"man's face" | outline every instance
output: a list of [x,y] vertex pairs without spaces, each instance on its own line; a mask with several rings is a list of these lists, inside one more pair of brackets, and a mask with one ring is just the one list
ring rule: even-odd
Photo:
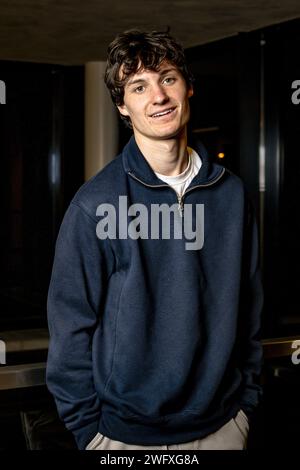
[[189,97],[193,95],[193,88],[188,89],[185,81],[182,75],[175,65],[171,64],[167,61],[163,61],[158,72],[143,69],[129,77],[124,90],[124,104],[117,107],[122,115],[130,117],[134,132],[136,134],[156,140],[161,140],[175,137],[186,125],[190,117]]

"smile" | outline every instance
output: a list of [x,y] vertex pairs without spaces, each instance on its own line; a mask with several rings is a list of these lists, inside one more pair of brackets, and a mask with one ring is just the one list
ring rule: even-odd
[[172,114],[175,110],[177,108],[169,108],[169,109],[162,111],[158,113],[156,113],[150,116],[153,118],[161,118],[168,115]]

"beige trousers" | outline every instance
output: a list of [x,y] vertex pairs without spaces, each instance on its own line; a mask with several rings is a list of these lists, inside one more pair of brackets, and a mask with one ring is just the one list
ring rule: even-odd
[[246,449],[249,428],[248,419],[244,412],[240,410],[237,415],[215,432],[208,435],[204,438],[177,444],[148,446],[129,444],[114,440],[107,437],[98,432],[92,441],[87,445],[86,450],[163,450],[241,450]]

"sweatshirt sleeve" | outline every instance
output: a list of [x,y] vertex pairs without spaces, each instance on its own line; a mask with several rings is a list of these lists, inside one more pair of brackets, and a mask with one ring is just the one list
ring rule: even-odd
[[263,289],[261,277],[260,264],[258,229],[256,219],[255,210],[252,201],[247,197],[247,205],[244,244],[244,250],[242,262],[243,266],[243,272],[241,292],[240,324],[238,338],[239,342],[238,353],[240,360],[240,368],[243,378],[243,388],[240,405],[249,418],[260,401],[262,393],[262,388],[260,382],[260,377],[263,359],[263,350],[261,342],[261,317],[263,305]]
[[100,401],[94,386],[92,359],[92,347],[93,335],[100,311],[100,306],[103,299],[105,282],[108,277],[108,258],[103,247],[104,243],[97,238],[96,231],[96,221],[77,205],[71,202],[62,222],[56,243],[54,260],[48,294],[47,305],[48,324],[50,336],[46,374],[46,381],[49,391],[53,394],[57,407],[58,413],[68,429],[73,432],[78,448],[83,449],[86,445],[97,433],[100,414]]

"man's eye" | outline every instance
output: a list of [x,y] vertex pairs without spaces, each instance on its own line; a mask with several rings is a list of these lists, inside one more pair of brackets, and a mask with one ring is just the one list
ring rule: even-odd
[[144,90],[144,86],[139,86],[135,88],[134,91],[138,93],[142,93]]
[[164,81],[168,83],[166,84],[174,83],[175,79],[176,78],[170,77],[166,77]]

